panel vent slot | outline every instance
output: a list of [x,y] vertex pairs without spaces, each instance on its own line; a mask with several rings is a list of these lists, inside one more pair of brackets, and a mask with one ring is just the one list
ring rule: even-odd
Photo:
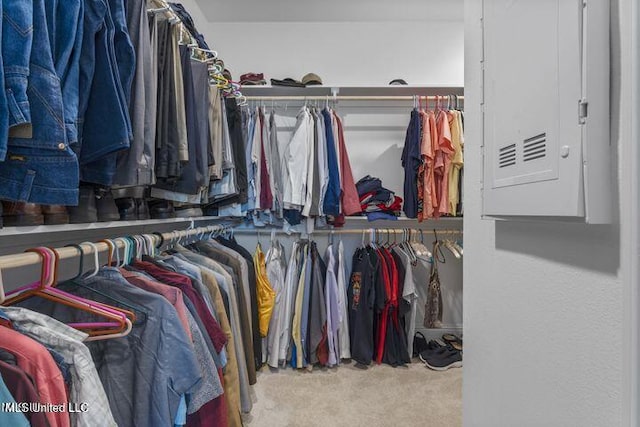
[[515,165],[516,163],[516,147],[515,143],[510,145],[506,146],[499,149],[499,168],[503,168]]
[[538,159],[545,158],[547,153],[546,138],[546,133],[543,133],[524,140],[523,145],[523,158],[524,162],[532,161]]

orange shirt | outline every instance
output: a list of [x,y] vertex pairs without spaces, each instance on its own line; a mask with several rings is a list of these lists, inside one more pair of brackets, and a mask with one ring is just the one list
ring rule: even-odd
[[68,399],[62,374],[52,357],[46,348],[36,341],[11,329],[4,327],[0,327],[0,347],[7,350],[16,357],[17,365],[34,380],[35,385],[40,397],[40,403],[45,404],[64,405],[64,412],[46,412],[45,415],[50,427],[70,427],[70,419],[67,410]]
[[436,119],[436,123],[438,131],[438,143],[440,159],[437,159],[437,164],[442,166],[442,175],[439,181],[440,188],[438,196],[439,198],[438,204],[439,214],[447,214],[449,209],[448,198],[448,182],[449,172],[451,165],[451,158],[455,151],[451,142],[451,132],[447,113],[444,111],[439,111]]
[[426,179],[426,173],[428,169],[427,158],[427,154],[431,147],[428,114],[424,111],[420,111],[421,125],[420,153],[421,161],[418,171],[417,179],[418,199],[418,221],[420,222],[430,217],[427,211],[427,201],[425,189]]

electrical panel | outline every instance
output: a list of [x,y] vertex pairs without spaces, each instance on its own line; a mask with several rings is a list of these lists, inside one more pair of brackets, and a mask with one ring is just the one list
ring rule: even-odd
[[611,149],[609,129],[609,0],[483,0],[483,54],[482,58],[483,84],[482,106],[484,131],[483,140],[483,216],[492,218],[562,220],[596,224],[611,222],[612,188]]

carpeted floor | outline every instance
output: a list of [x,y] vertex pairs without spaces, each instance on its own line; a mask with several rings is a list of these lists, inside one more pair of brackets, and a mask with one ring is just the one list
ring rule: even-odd
[[462,425],[462,369],[452,369],[442,372],[433,372],[418,362],[406,368],[394,368],[384,365],[371,367],[367,370],[362,370],[350,364],[343,365],[336,369],[315,370],[311,373],[288,369],[275,372],[264,369],[258,375],[258,383],[254,386],[255,402],[251,414],[243,418],[247,427],[342,427],[385,427],[390,426],[415,427],[454,427]]

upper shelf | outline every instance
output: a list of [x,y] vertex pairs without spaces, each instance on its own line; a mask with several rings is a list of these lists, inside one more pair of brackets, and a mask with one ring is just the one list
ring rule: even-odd
[[265,86],[242,86],[241,91],[244,96],[333,96],[335,94],[339,96],[410,96],[414,95],[429,96],[464,95],[464,88],[451,86],[421,86],[403,85],[381,86],[331,86],[327,85],[317,86],[309,86],[303,88],[280,86],[263,85]]

